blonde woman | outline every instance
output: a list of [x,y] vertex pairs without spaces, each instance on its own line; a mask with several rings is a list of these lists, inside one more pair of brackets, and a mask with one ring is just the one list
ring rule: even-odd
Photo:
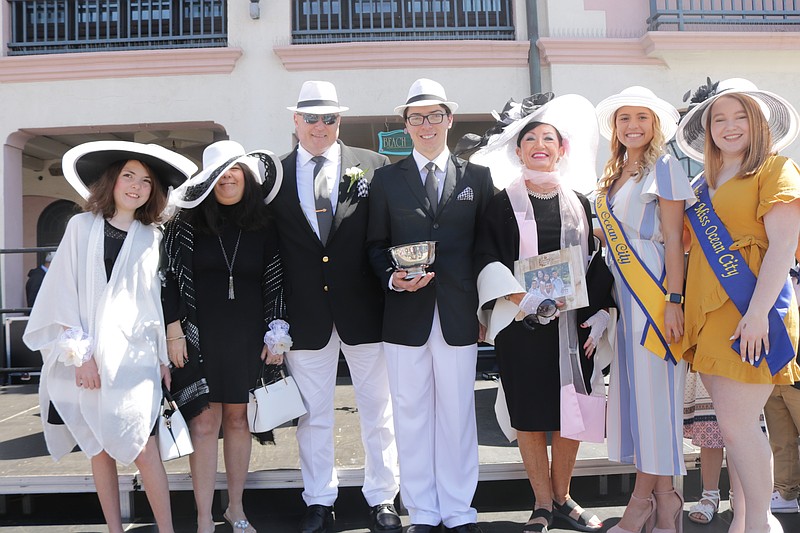
[[606,258],[615,279],[615,294],[620,314],[617,330],[618,349],[611,364],[608,411],[608,457],[618,462],[635,464],[637,472],[633,494],[620,521],[610,532],[639,532],[647,522],[649,531],[668,532],[681,531],[683,498],[673,487],[672,476],[685,475],[682,442],[682,407],[686,364],[681,359],[681,351],[669,345],[679,341],[683,333],[682,293],[683,289],[683,211],[695,201],[688,180],[678,162],[664,153],[665,143],[676,131],[679,115],[675,108],[644,87],[634,86],[603,100],[597,107],[601,134],[611,141],[611,155],[601,179],[596,207],[608,246]]

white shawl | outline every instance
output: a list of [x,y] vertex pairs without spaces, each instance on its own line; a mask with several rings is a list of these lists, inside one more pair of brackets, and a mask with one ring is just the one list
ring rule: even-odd
[[[43,363],[39,393],[42,422],[49,452],[57,461],[77,445],[90,457],[104,451],[123,464],[130,464],[141,452],[156,421],[162,396],[159,363],[168,364],[158,272],[160,233],[154,226],[146,226],[133,221],[107,282],[104,261],[104,221],[101,216],[85,213],[71,219],[36,300],[23,340],[33,350],[42,350]],[[80,327],[94,339],[94,357],[99,369],[101,385],[96,391],[75,386],[75,370],[58,361],[57,339],[65,328]],[[51,400],[66,425],[54,425],[46,422]]]

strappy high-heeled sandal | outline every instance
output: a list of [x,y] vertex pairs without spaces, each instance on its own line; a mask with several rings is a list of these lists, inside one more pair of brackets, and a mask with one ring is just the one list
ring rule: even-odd
[[651,531],[654,533],[682,533],[683,529],[683,523],[682,516],[684,501],[683,496],[674,489],[668,491],[654,492],[654,496],[673,494],[679,498],[680,504],[675,513],[673,519],[674,528],[660,528],[654,527]]
[[657,505],[655,499],[652,495],[647,498],[641,498],[632,494],[630,499],[635,499],[641,501],[647,501],[650,505],[650,511],[647,515],[641,527],[636,531],[627,530],[619,526],[619,524],[616,525],[607,530],[607,533],[640,533],[642,529],[649,533],[655,527],[656,509]]
[[720,501],[720,490],[707,491],[703,490],[701,499],[689,509],[688,518],[693,522],[699,524],[707,524],[712,521],[719,509]]
[[243,533],[256,533],[256,530],[251,525],[247,519],[237,520],[233,520],[229,515],[227,509],[222,517],[232,526],[234,533],[242,532]]

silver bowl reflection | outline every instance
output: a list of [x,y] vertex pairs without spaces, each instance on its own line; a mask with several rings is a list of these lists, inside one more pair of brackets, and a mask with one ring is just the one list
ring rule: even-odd
[[435,256],[436,241],[422,241],[418,242],[395,246],[388,249],[389,254],[396,269],[403,270],[407,272],[405,279],[410,279],[426,274],[425,268],[434,263]]

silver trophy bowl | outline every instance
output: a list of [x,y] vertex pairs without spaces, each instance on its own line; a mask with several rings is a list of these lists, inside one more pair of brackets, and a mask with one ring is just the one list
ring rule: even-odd
[[416,277],[425,275],[426,271],[425,268],[434,263],[435,255],[436,241],[422,241],[418,242],[395,246],[388,249],[389,254],[393,264],[397,270],[403,270],[407,272],[405,279],[412,279]]

